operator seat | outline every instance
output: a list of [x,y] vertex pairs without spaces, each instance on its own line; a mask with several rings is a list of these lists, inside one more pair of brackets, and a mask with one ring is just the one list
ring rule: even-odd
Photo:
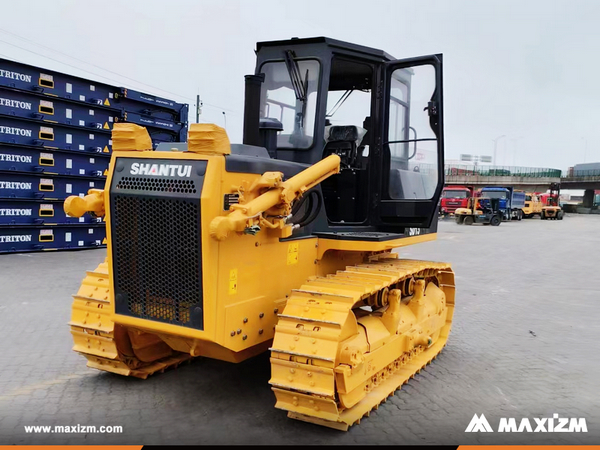
[[358,152],[357,148],[366,132],[367,131],[354,125],[344,126],[333,125],[326,128],[325,135],[326,143],[323,154],[323,158],[333,154],[338,154],[342,161],[342,168],[355,167],[357,159]]
[[368,198],[367,175],[366,165],[360,164],[358,148],[366,132],[363,128],[352,125],[342,126],[334,125],[325,128],[326,144],[323,151],[323,158],[333,154],[339,155],[341,159],[340,173],[323,181],[321,185],[327,217],[331,222],[360,223],[367,219]]

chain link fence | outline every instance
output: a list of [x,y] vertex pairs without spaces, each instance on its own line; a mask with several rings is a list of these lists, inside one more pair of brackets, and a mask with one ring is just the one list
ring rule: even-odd
[[467,176],[490,177],[502,177],[509,176],[516,177],[539,178],[560,178],[562,173],[560,169],[538,168],[511,166],[486,166],[464,165],[445,165],[445,176]]

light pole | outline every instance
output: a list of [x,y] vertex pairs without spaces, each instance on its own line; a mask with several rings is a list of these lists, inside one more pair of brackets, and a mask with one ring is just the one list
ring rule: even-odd
[[520,136],[515,138],[510,139],[513,144],[514,149],[513,156],[513,166],[515,166],[516,162],[517,145],[517,141],[523,138],[524,138],[524,136]]
[[201,109],[203,104],[201,100],[199,94],[198,94],[196,98],[196,123],[199,123],[199,118],[202,110]]
[[224,128],[226,129],[227,126],[226,115],[225,111],[222,112],[224,119]]
[[496,155],[497,153],[497,142],[501,139],[506,137],[507,136],[503,134],[503,135],[497,137],[497,138],[491,140],[494,142],[493,163],[495,165],[497,165]]

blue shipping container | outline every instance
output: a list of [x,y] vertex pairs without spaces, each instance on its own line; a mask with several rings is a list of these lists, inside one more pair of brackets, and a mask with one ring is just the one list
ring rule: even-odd
[[31,251],[49,250],[93,248],[102,246],[106,236],[104,223],[99,225],[89,225],[45,226],[40,227],[36,226],[0,227],[0,253]]
[[[182,104],[163,98],[126,88],[118,88],[121,90],[114,96],[118,105],[122,105],[123,109],[127,111],[138,112],[145,114],[152,113],[152,109],[147,107],[144,109],[137,109],[127,106],[135,104],[132,102],[142,102],[151,105],[155,108],[165,108],[171,111],[177,111],[177,117],[175,121],[183,123],[187,123],[188,114],[189,108],[189,104]],[[150,114],[156,117],[169,118],[162,115]]]
[[83,177],[63,177],[45,174],[30,174],[26,173],[5,171],[0,173],[0,198],[11,198],[64,199],[71,195],[85,195],[91,189],[103,189],[106,180],[102,178],[94,179]]
[[105,153],[99,154],[95,153],[42,149],[34,147],[24,147],[0,145],[0,171],[7,170],[25,172],[33,172],[64,175],[72,175],[94,177],[102,177],[106,175],[110,159]]
[[[85,151],[92,151],[100,153],[111,153],[112,142],[110,130],[86,130],[81,128],[66,125],[42,123],[8,116],[0,116],[0,143],[43,147],[68,150]],[[161,142],[181,142],[180,137],[167,131],[154,128],[148,128],[148,132],[155,145]],[[187,132],[187,128],[183,129]]]
[[64,201],[35,200],[17,199],[0,199],[0,227],[4,226],[25,225],[47,225],[70,224],[99,224],[103,223],[102,218],[95,218],[87,214],[79,218],[70,217],[65,214],[63,207]]
[[115,122],[124,121],[141,125],[154,127],[170,131],[178,136],[185,127],[185,124],[173,122],[165,119],[155,118],[151,116],[101,106],[84,104],[70,100],[51,98],[45,95],[32,92],[27,92],[11,89],[0,88],[0,114],[36,120],[95,129],[111,130]]
[[0,142],[4,143],[70,150],[105,152],[110,153],[111,135],[109,130],[86,130],[78,127],[56,124],[47,124],[6,116],[0,116]]
[[36,120],[94,129],[104,129],[109,130],[114,120],[120,116],[122,112],[109,109],[50,97],[34,93],[0,88],[0,114],[5,115],[19,117],[32,120]]
[[40,68],[0,58],[0,86],[46,94],[55,97],[69,99],[85,103],[108,106],[177,122],[187,123],[188,105],[179,103],[163,98],[120,87],[110,85]]
[[127,112],[127,111],[122,114],[120,121],[124,121],[137,124],[142,126],[169,131],[176,136],[177,141],[181,141],[183,142],[187,140],[187,125],[180,123],[175,123],[167,120],[154,118],[153,117],[141,115],[133,112]]

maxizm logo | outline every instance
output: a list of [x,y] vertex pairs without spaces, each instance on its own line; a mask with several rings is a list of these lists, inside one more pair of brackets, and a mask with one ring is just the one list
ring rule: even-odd
[[[497,430],[499,432],[511,432],[515,433],[528,432],[540,432],[544,433],[553,432],[587,432],[587,424],[585,418],[562,418],[556,413],[550,418],[533,418],[533,422],[528,418],[522,418],[519,420],[515,418],[500,418],[499,424]],[[494,432],[484,414],[479,415],[475,414],[464,432]]]
[[132,163],[130,171],[130,174],[135,175],[165,176],[191,177],[191,172],[192,166],[190,165],[155,164],[136,163]]

